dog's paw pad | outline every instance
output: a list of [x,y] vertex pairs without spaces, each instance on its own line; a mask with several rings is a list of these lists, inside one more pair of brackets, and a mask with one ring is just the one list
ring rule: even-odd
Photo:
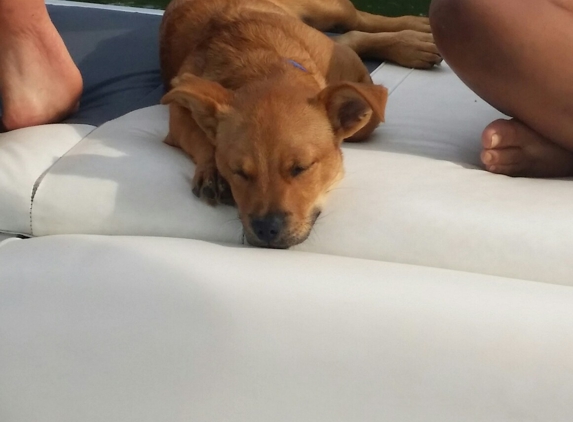
[[224,205],[228,205],[232,206],[236,204],[229,184],[223,177],[219,176],[218,180],[219,202]]
[[197,197],[210,205],[224,204],[225,205],[235,205],[230,186],[223,177],[222,178],[216,169],[210,167],[208,168],[196,171],[193,184],[193,194]]
[[205,184],[201,190],[201,196],[208,200],[212,200],[216,199],[216,194],[212,181],[209,181],[206,185]]
[[201,196],[201,187],[199,185],[195,185],[192,189],[192,193],[198,198],[202,197]]

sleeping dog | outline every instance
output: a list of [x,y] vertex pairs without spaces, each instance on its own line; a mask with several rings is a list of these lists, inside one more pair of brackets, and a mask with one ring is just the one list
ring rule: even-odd
[[[170,120],[166,143],[183,149],[196,164],[193,186],[193,193],[210,204],[236,204],[249,244],[262,247],[287,248],[306,240],[319,213],[326,194],[343,175],[341,142],[365,140],[384,118],[388,90],[373,83],[358,54],[389,60],[411,67],[431,67],[441,60],[433,42],[427,19],[414,17],[389,18],[360,12],[347,0],[173,0],[165,11],[160,33],[162,75],[168,91],[161,103],[169,104]],[[323,34],[325,30],[346,32],[333,39]]]

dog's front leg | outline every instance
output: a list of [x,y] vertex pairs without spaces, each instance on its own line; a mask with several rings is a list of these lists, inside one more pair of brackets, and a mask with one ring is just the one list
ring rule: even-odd
[[196,167],[192,183],[192,190],[194,195],[211,205],[222,204],[235,205],[229,184],[218,172],[215,161],[215,148],[204,132],[193,119],[189,110],[176,104],[170,104],[169,133],[165,140],[167,144],[180,148],[190,156]]

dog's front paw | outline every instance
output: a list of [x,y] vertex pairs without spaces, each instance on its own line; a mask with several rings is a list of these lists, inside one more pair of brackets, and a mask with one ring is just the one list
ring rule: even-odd
[[193,194],[200,199],[213,206],[218,204],[229,205],[234,205],[235,203],[230,187],[226,180],[222,177],[214,166],[198,166],[196,169],[193,181]]
[[236,205],[230,186],[226,179],[219,174],[217,179],[218,185],[218,201],[220,204],[232,206]]

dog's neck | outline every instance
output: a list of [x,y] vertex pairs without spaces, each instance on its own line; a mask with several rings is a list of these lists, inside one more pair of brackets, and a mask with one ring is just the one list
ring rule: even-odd
[[220,32],[215,32],[206,37],[206,48],[188,57],[189,62],[184,65],[194,74],[219,82],[228,89],[234,90],[262,78],[270,78],[274,79],[277,74],[287,73],[294,78],[313,78],[320,89],[326,86],[326,70],[323,62],[316,62],[322,56],[315,51],[310,50],[297,31],[302,24],[297,21],[293,27],[291,18],[280,16],[287,21],[281,26],[276,27],[265,21],[265,14],[258,18],[241,21],[225,22]]
[[266,80],[274,83],[307,86],[313,86],[317,92],[326,87],[326,81],[323,75],[318,70],[315,63],[311,60],[302,58],[282,57],[273,52],[258,52],[246,52],[241,61],[226,61],[219,59],[208,64],[199,75],[207,79],[217,81],[227,89],[236,90],[246,86]]

